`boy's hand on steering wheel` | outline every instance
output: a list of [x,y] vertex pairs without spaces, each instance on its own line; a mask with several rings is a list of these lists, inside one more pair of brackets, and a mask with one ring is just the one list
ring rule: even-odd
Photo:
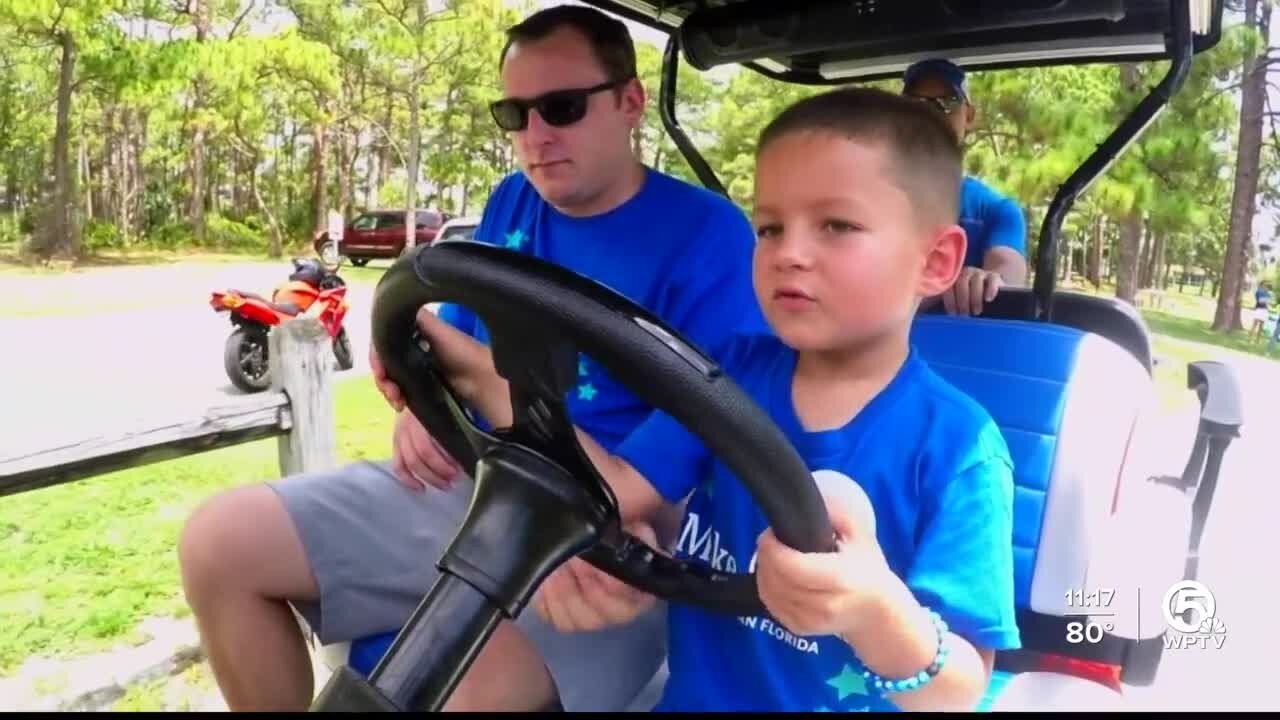
[[867,615],[866,610],[888,595],[894,578],[876,539],[874,515],[869,500],[860,500],[846,492],[838,493],[826,491],[823,496],[837,541],[835,552],[804,553],[785,546],[768,527],[758,538],[757,583],[762,602],[776,619],[792,632],[801,635],[844,635],[853,630]]
[[[534,594],[531,604],[541,617],[562,632],[579,632],[596,630],[627,623],[654,605],[655,597],[624,582],[597,568],[581,558],[574,557],[551,573]],[[637,523],[626,527],[627,531],[651,547],[657,547],[654,529],[648,523]]]

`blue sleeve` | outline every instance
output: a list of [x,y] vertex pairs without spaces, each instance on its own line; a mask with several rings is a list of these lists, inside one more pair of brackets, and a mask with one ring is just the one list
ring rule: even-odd
[[[491,193],[473,236],[474,241],[494,244],[492,229],[498,209],[504,207],[505,190],[509,185],[510,177],[499,183]],[[479,330],[479,322],[477,316],[470,309],[454,303],[442,303],[436,312],[438,317],[475,339]]]
[[665,322],[678,330],[705,352],[718,347],[736,334],[769,333],[768,327],[754,292],[752,270],[755,234],[749,221],[739,208],[726,200],[715,204],[702,227],[691,233],[685,257],[678,266],[672,284],[672,294],[661,314]]
[[1013,486],[1011,463],[1006,455],[992,454],[980,462],[969,466],[956,476],[940,479],[936,487],[921,487],[922,502],[915,558],[907,572],[906,583],[920,603],[940,613],[952,631],[974,644],[979,649],[1013,649],[1020,646],[1014,603],[1013,530],[1012,526]]
[[700,439],[664,411],[655,410],[615,448],[614,454],[628,463],[656,489],[668,502],[678,503],[697,486],[708,470],[712,456]]
[[[699,437],[664,411],[656,409],[613,450],[613,454],[627,462],[657,490],[668,502],[677,503],[698,486],[710,470],[714,456]],[[735,378],[749,346],[744,337],[734,336],[718,342],[706,352],[721,368],[727,376]]]
[[986,208],[986,222],[989,229],[987,246],[984,251],[997,246],[1004,246],[1012,248],[1026,256],[1026,227],[1024,214],[1018,204],[1006,196],[991,191]]

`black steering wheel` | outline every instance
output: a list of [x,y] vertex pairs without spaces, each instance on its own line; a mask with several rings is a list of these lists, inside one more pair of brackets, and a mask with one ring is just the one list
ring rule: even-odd
[[[451,241],[417,248],[399,258],[376,286],[371,338],[389,377],[400,386],[408,407],[446,451],[473,477],[480,458],[505,446],[517,445],[564,469],[582,488],[605,530],[582,557],[621,580],[657,596],[739,616],[768,614],[759,598],[753,574],[724,574],[699,561],[669,559],[621,530],[616,499],[580,447],[564,403],[565,393],[576,385],[578,353],[586,354],[643,400],[685,424],[744,483],[781,541],[802,552],[831,552],[835,539],[822,497],[804,462],[774,423],[712,360],[654,315],[600,283],[543,260],[475,241]],[[482,430],[444,379],[416,328],[415,315],[424,304],[449,301],[471,309],[488,328],[496,370],[511,383],[513,426],[491,431]]]

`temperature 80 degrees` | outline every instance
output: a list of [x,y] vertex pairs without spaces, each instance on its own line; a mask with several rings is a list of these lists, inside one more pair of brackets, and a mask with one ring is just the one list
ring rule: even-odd
[[1114,626],[1112,622],[1096,623],[1086,623],[1079,621],[1072,621],[1067,624],[1066,642],[1074,644],[1085,642],[1095,644],[1101,641],[1106,633],[1114,632]]

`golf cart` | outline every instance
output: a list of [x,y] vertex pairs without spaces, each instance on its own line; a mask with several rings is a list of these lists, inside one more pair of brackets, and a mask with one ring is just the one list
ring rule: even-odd
[[[1023,649],[1000,654],[985,709],[1109,708],[1125,685],[1153,683],[1167,629],[1162,599],[1169,587],[1196,574],[1195,556],[1224,452],[1241,425],[1240,396],[1228,368],[1210,361],[1190,364],[1187,381],[1202,403],[1190,458],[1180,478],[1153,476],[1139,449],[1146,443],[1167,447],[1168,438],[1143,438],[1153,390],[1151,345],[1142,319],[1127,303],[1054,289],[1059,228],[1075,200],[1152,120],[1181,85],[1194,55],[1219,42],[1222,0],[959,0],[800,2],[796,0],[589,0],[592,4],[668,34],[659,104],[665,127],[706,187],[724,189],[676,120],[675,81],[681,56],[700,71],[735,62],[782,82],[834,84],[899,77],[906,64],[928,55],[946,56],[971,71],[1071,63],[1168,60],[1168,73],[1060,187],[1041,228],[1032,289],[1005,288],[977,319],[927,313],[917,318],[911,339],[936,370],[985,406],[1004,432],[1016,466],[1014,519],[1015,591]],[[742,480],[783,542],[806,552],[830,550],[832,530],[811,474],[780,431],[704,353],[648,312],[600,284],[517,252],[465,240],[414,249],[396,261],[378,283],[372,315],[372,340],[415,415],[477,481],[468,515],[436,565],[442,573],[403,629],[351,643],[313,707],[317,710],[439,710],[500,620],[523,612],[542,579],[575,554],[657,597],[739,615],[767,615],[750,574],[720,572],[694,559],[666,557],[620,529],[615,499],[578,446],[563,399],[574,381],[577,353],[586,353],[643,399],[684,423]],[[496,366],[512,385],[515,423],[510,428],[484,429],[458,400],[415,334],[416,309],[433,302],[456,302],[473,309],[490,330]]]

